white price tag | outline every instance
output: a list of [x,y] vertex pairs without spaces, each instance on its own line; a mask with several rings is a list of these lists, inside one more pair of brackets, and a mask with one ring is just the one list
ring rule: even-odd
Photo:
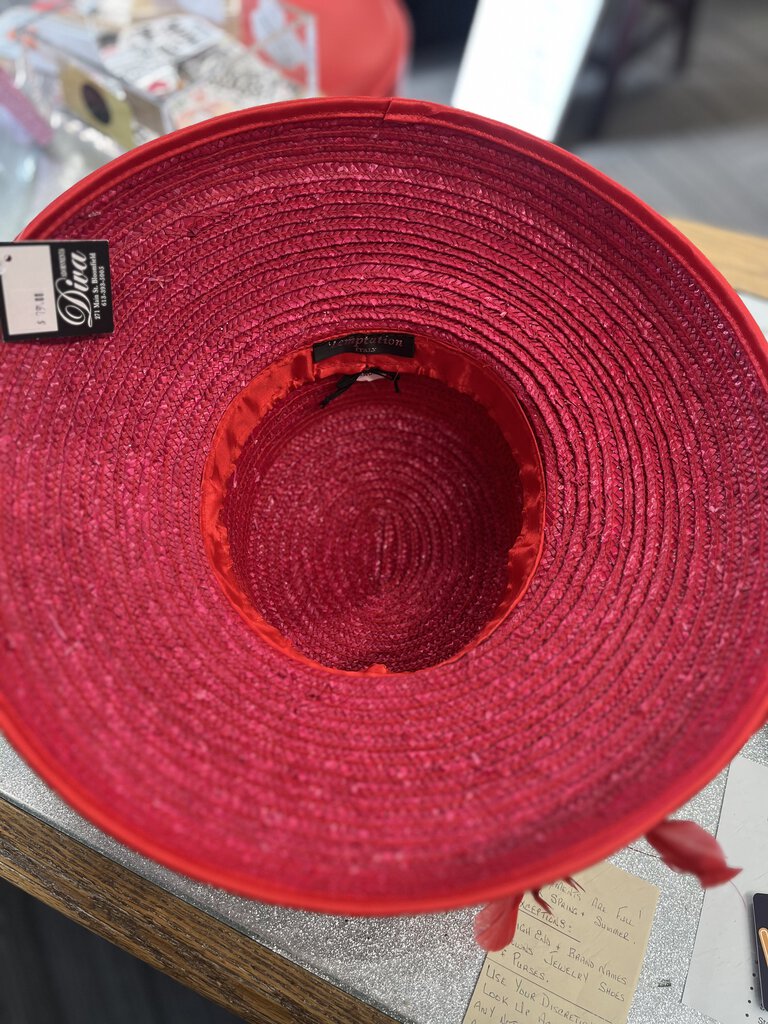
[[55,332],[58,328],[55,303],[53,269],[48,245],[38,246],[0,246],[0,282],[3,293],[8,330],[11,335],[24,335]]

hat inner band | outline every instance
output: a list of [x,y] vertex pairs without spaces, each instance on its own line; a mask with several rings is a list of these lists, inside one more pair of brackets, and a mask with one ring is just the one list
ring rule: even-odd
[[535,571],[542,551],[545,495],[541,457],[530,424],[514,394],[491,365],[446,342],[416,334],[413,357],[345,352],[315,361],[311,343],[269,365],[235,397],[218,423],[204,471],[201,506],[202,535],[211,568],[229,601],[248,625],[269,644],[310,666],[363,674],[416,671],[460,658],[490,636],[522,598]]

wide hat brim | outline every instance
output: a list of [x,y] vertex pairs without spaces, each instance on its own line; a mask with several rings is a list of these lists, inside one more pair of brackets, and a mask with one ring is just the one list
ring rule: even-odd
[[[768,714],[766,529],[768,377],[765,341],[729,286],[683,237],[633,196],[565,152],[507,127],[452,110],[409,101],[317,100],[241,112],[162,138],[115,161],[62,196],[28,227],[25,238],[106,238],[110,244],[116,327],[113,335],[69,343],[5,345],[1,354],[2,618],[0,725],[30,764],[80,812],[125,843],[189,875],[256,898],[331,912],[396,913],[465,905],[545,883],[594,863],[652,827],[717,773]],[[459,658],[413,672],[358,674],[306,664],[267,642],[236,613],[212,572],[200,526],[201,483],[218,422],[249,381],[307,341],[368,330],[408,331],[436,338],[493,367],[524,408],[540,451],[546,487],[546,523],[540,563],[524,596],[493,632]]]

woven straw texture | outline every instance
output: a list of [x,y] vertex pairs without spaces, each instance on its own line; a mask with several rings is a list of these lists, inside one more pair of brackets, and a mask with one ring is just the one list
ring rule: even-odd
[[[33,225],[32,233],[110,240],[116,333],[78,343],[6,345],[2,353],[0,442],[2,631],[0,721],[27,758],[82,811],[134,846],[192,874],[256,896],[319,909],[382,912],[453,906],[555,878],[590,863],[646,829],[713,775],[766,715],[768,410],[763,351],[744,311],[703,260],[639,203],[569,157],[497,125],[415,104],[319,102],[226,118],[137,152],[71,193]],[[462,349],[497,373],[526,409],[542,454],[548,494],[543,559],[523,599],[485,641],[448,665],[366,676],[307,666],[266,643],[237,616],[211,573],[200,530],[200,482],[217,424],[236,395],[274,360],[313,340],[375,328],[426,333]],[[362,449],[345,428],[359,416],[384,415],[397,398],[383,382],[359,385],[328,408],[341,463]],[[517,500],[500,453],[485,452],[473,516],[494,502],[508,514]],[[444,623],[434,602],[443,583],[426,577],[423,591],[402,594],[406,620],[434,619],[433,636],[465,627],[451,602]],[[329,552],[307,545],[306,580],[292,589],[301,603],[312,598],[313,567],[364,542],[343,514]],[[447,536],[435,489],[424,489],[420,525],[432,546]],[[400,420],[429,419],[440,405],[402,387]],[[462,431],[465,453],[490,432],[479,420]],[[497,548],[511,516],[486,522]],[[332,658],[331,634],[316,637],[314,656]],[[381,476],[382,498],[401,505],[397,491]],[[247,583],[265,601],[266,576]],[[281,479],[301,484],[294,464]],[[436,431],[434,457],[448,457]],[[244,534],[235,545],[263,543]]]
[[407,375],[396,394],[388,381],[363,384],[325,409],[320,400],[333,394],[333,383],[301,387],[252,433],[237,463],[236,486],[230,486],[223,511],[234,567],[252,604],[273,627],[315,661],[347,670],[363,671],[377,664],[397,673],[435,665],[467,646],[494,616],[507,584],[507,555],[522,527],[522,493],[518,469],[500,431],[479,404],[438,381]]

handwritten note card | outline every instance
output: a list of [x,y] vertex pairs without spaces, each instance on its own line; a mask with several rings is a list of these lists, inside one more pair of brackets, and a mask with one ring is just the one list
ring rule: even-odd
[[515,938],[509,946],[486,957],[463,1024],[625,1024],[640,972],[658,896],[656,887],[605,862],[575,876],[585,891],[577,891],[562,881],[543,889],[542,895],[552,907],[552,916],[527,896],[521,905]]

